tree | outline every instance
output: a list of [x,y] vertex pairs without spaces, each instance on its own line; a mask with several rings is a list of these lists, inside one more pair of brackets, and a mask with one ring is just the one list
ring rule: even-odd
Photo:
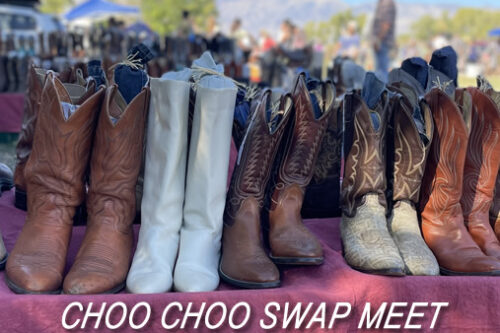
[[366,20],[366,16],[364,15],[355,16],[350,10],[340,12],[334,15],[327,21],[311,22],[306,23],[304,29],[308,38],[320,41],[324,44],[332,44],[337,42],[343,29],[347,26],[348,22],[353,20],[356,21],[358,27],[358,31],[362,30]]
[[211,15],[216,15],[216,9],[215,0],[186,0],[182,1],[174,0],[143,0],[141,3],[142,12],[146,23],[150,25],[152,29],[161,34],[166,34],[174,32],[178,27],[182,19],[182,12],[185,10],[189,11],[192,18],[197,26],[202,29],[206,28],[207,18]]
[[54,14],[59,14],[63,13],[68,9],[74,4],[74,0],[42,0],[41,2],[40,9],[43,13]]

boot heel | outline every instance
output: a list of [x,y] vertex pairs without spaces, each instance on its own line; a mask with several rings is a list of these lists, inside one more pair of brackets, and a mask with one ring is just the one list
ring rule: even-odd
[[15,191],[15,207],[24,211],[27,211],[27,197],[26,192],[20,189],[16,188]]

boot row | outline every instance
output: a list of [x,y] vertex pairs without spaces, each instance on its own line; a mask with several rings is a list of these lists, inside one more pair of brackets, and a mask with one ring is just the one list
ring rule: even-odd
[[434,52],[430,65],[420,58],[404,60],[402,67],[391,71],[387,87],[368,72],[362,92],[347,93],[344,100],[345,129],[344,140],[345,167],[342,188],[343,212],[341,230],[345,259],[354,268],[368,273],[388,275],[436,275],[440,273],[450,275],[499,275],[498,236],[493,231],[498,219],[498,208],[493,201],[500,160],[500,113],[495,101],[496,94],[482,79],[480,88],[457,89],[456,53],[449,47]]

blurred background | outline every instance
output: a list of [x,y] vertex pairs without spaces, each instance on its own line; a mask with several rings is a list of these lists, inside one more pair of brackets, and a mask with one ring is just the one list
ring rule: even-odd
[[[486,76],[496,89],[500,89],[500,0],[286,0],[80,0],[0,0],[0,93],[23,93],[26,88],[26,75],[29,63],[58,71],[68,65],[97,58],[102,59],[105,68],[123,59],[132,45],[142,42],[149,46],[157,56],[148,66],[150,76],[159,76],[166,71],[179,69],[189,64],[205,50],[210,50],[217,61],[224,64],[226,74],[241,81],[274,86],[284,86],[297,70],[305,70],[317,77],[332,78],[336,57],[349,58],[367,70],[375,70],[377,66],[377,39],[390,39],[387,58],[389,68],[398,67],[403,59],[417,55],[429,61],[433,50],[452,44],[458,54],[459,82],[460,86],[475,85],[475,77],[481,74]],[[12,155],[2,157],[2,150],[12,151],[15,142],[14,134],[1,136],[0,159],[14,165]],[[384,26],[384,16],[395,15],[395,23]]]

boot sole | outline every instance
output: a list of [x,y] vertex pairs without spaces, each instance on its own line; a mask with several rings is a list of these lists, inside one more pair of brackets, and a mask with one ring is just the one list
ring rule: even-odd
[[[115,294],[121,292],[124,288],[125,290],[125,282],[122,283],[106,291],[99,293],[94,294],[96,295]],[[92,294],[73,294],[64,292],[62,289],[61,294],[68,295],[94,295]]]
[[11,179],[5,178],[0,178],[0,191],[2,192],[10,190],[14,185]]
[[275,264],[280,265],[290,265],[303,266],[301,265],[310,266],[321,265],[324,261],[323,257],[308,258],[294,257],[275,257],[271,255],[270,254],[270,258]]
[[15,201],[14,203],[16,208],[20,209],[24,211],[27,211],[27,197],[26,192],[17,188],[15,190]]
[[440,271],[442,275],[451,276],[500,276],[500,271],[484,272],[458,272],[446,269],[447,268],[440,267]]
[[349,265],[353,269],[362,273],[375,275],[390,276],[398,277],[402,277],[406,276],[406,274],[404,270],[395,268],[391,269],[371,270],[362,269],[358,267],[356,267]]
[[227,283],[240,288],[249,289],[261,289],[276,288],[280,287],[281,284],[280,280],[273,282],[261,282],[263,283],[255,282],[251,282],[243,281],[231,278],[224,273],[219,264],[219,274],[222,280]]
[[7,263],[8,254],[6,254],[4,258],[0,261],[0,271],[4,270],[5,269],[6,261]]
[[62,290],[60,289],[54,291],[50,291],[36,292],[27,290],[16,285],[16,284],[9,280],[7,276],[6,275],[6,279],[7,285],[14,293],[19,294],[39,295],[50,295],[61,294]]

